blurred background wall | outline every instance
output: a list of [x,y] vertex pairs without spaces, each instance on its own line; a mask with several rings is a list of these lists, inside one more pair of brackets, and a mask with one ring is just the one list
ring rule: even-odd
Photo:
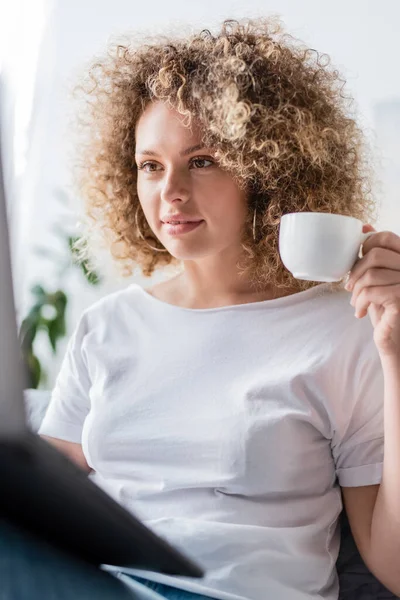
[[[398,0],[340,0],[330,3],[311,0],[248,0],[241,2],[230,0],[204,0],[199,3],[186,0],[154,0],[150,3],[131,0],[25,0],[0,0],[0,60],[4,103],[2,107],[3,140],[12,236],[16,295],[19,322],[29,313],[43,290],[47,293],[62,289],[67,299],[65,336],[60,334],[53,352],[47,331],[38,331],[35,342],[36,352],[48,375],[40,380],[40,387],[52,387],[70,333],[81,311],[99,297],[129,283],[116,277],[107,263],[99,285],[91,285],[77,267],[71,267],[66,234],[74,232],[76,216],[70,204],[79,205],[79,199],[72,197],[70,165],[74,150],[68,135],[68,125],[71,115],[70,90],[78,69],[97,53],[102,53],[110,36],[144,29],[150,32],[163,31],[177,22],[192,24],[194,29],[210,27],[226,18],[275,14],[280,16],[289,32],[320,52],[328,54],[347,80],[347,89],[355,98],[361,123],[373,147],[378,181],[376,192],[381,205],[378,225],[380,229],[388,228],[400,234],[400,78],[398,68],[400,41],[398,34],[400,7]],[[43,312],[49,323],[56,312],[54,306],[44,306]],[[143,284],[149,283],[138,274],[133,279]],[[53,326],[55,337],[60,323]]]

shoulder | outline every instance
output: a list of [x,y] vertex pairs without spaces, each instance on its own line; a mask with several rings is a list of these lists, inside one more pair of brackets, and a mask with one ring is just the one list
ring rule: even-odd
[[379,353],[376,347],[373,334],[374,330],[369,316],[359,319],[355,317],[354,309],[350,304],[350,294],[344,291],[337,291],[327,301],[327,310],[323,326],[325,330],[324,340],[329,353],[329,360],[324,371],[324,385],[331,400],[330,405],[336,420],[341,426],[346,427],[351,416],[358,404],[365,418],[372,417],[381,410],[383,395],[383,373]]
[[105,317],[114,315],[118,312],[124,313],[127,310],[132,310],[139,301],[142,294],[142,288],[137,284],[130,284],[125,287],[116,291],[109,293],[97,300],[84,310],[82,314],[82,319],[90,323]]
[[102,338],[103,333],[111,328],[117,330],[124,327],[124,325],[135,313],[141,299],[142,291],[139,285],[135,284],[130,284],[124,288],[110,293],[97,300],[82,311],[76,323],[70,339],[70,344],[82,343],[89,333],[98,332]]
[[117,346],[124,340],[137,334],[148,320],[143,313],[149,310],[147,306],[148,300],[141,287],[137,284],[130,284],[124,288],[105,295],[86,308],[81,314],[71,335],[69,344],[72,351],[87,352],[93,353],[93,349],[98,349],[105,346]]
[[374,346],[373,337],[373,327],[369,317],[367,316],[362,319],[355,318],[355,310],[350,304],[351,294],[344,290],[329,290],[329,288],[324,290],[313,298],[314,303],[310,308],[309,313],[317,328],[321,328],[332,344],[342,349],[342,354],[349,352],[358,351],[367,345],[371,350]]
[[346,403],[351,395],[358,396],[358,390],[363,389],[373,381],[375,386],[382,386],[382,369],[378,351],[374,341],[374,330],[369,316],[359,319],[355,317],[354,309],[350,304],[351,294],[343,290],[335,290],[312,298],[307,305],[307,310],[298,311],[298,318],[303,320],[302,328],[303,336],[308,345],[315,350],[319,358],[324,380],[323,385],[335,395],[335,404],[339,404],[339,396]]

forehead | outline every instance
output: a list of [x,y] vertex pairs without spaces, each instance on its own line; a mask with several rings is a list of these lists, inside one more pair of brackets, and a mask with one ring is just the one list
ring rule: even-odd
[[183,116],[174,109],[167,106],[162,102],[149,103],[136,124],[135,136],[137,144],[141,148],[145,146],[155,148],[164,145],[168,146],[171,144],[184,144],[189,145],[201,142],[202,135],[201,128],[194,121],[190,129],[184,125],[185,116]]

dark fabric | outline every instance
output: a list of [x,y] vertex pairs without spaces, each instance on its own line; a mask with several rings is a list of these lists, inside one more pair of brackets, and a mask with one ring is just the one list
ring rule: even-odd
[[341,542],[339,555],[337,563],[337,567],[339,579],[339,600],[397,600],[400,598],[393,594],[383,586],[369,570],[366,566],[358,551],[357,547],[354,541],[346,513],[343,511],[341,517]]

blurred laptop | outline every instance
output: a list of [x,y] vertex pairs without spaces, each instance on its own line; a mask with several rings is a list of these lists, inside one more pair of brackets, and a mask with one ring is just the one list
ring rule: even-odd
[[13,291],[4,181],[3,177],[0,129],[0,479],[1,483],[0,504],[0,516],[71,554],[95,565],[105,564],[147,569],[175,575],[202,577],[204,573],[201,567],[150,530],[132,514],[124,509],[89,479],[86,474],[42,438],[28,429],[24,410],[23,389],[25,379],[18,339]]

